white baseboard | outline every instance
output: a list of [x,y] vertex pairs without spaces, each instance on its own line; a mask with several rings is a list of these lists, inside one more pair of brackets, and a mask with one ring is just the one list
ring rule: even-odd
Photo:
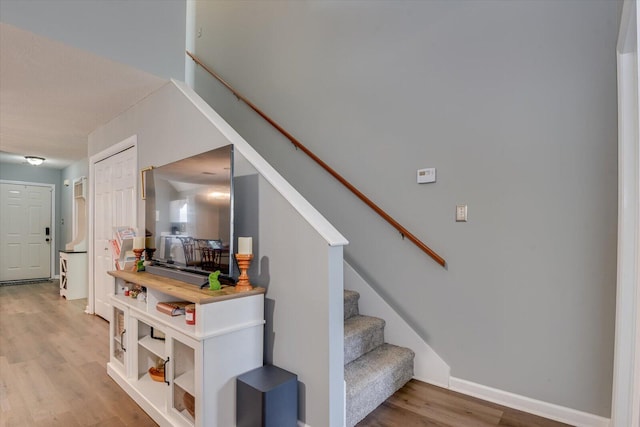
[[299,420],[297,422],[297,426],[300,427],[312,427]]
[[610,427],[610,419],[604,418],[599,416],[526,397],[475,383],[454,377],[450,377],[450,389],[454,391],[508,407],[579,427]]

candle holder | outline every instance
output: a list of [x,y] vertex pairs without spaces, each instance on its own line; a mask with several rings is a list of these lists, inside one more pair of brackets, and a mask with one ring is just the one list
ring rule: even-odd
[[254,289],[250,283],[249,278],[247,271],[253,258],[253,254],[235,254],[236,260],[241,273],[236,284],[235,288],[237,292],[245,292]]
[[154,248],[146,248],[145,251],[145,256],[147,261],[151,261],[153,258],[154,252],[157,250]]
[[135,255],[135,264],[132,271],[137,272],[138,267],[138,263],[141,259],[142,254],[144,251],[144,249],[133,249],[133,251]]

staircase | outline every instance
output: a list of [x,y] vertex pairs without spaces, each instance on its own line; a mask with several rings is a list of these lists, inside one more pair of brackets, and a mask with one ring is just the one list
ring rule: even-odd
[[358,301],[360,296],[357,292],[344,290],[344,359],[345,369],[344,376],[346,384],[346,427],[352,427],[360,421],[413,377],[413,370],[414,352],[409,349],[388,344],[384,342],[384,320],[359,314]]

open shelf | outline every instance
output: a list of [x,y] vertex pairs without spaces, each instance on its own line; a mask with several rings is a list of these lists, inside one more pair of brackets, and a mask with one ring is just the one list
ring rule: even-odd
[[123,294],[117,294],[113,295],[116,300],[124,303],[143,312],[147,312],[147,305],[146,301],[144,301],[132,298]]
[[141,377],[139,379],[136,385],[147,400],[157,407],[164,408],[165,404],[166,394],[168,387],[166,383],[154,381],[147,372]]
[[156,355],[161,358],[166,359],[165,348],[165,341],[152,338],[152,337],[148,335],[138,340],[138,344]]
[[193,411],[195,416],[195,409],[196,401],[193,394],[179,386],[176,382],[174,382],[173,401],[172,410],[173,408],[174,413],[179,415],[182,417],[192,425],[195,424],[195,417],[190,413],[189,408]]
[[190,394],[195,395],[194,375],[194,371],[190,371],[183,374],[176,378],[175,377],[174,383]]
[[190,336],[194,335],[196,330],[195,325],[187,325],[185,315],[174,316],[170,316],[159,312],[154,307],[149,309],[151,309],[159,314],[158,319],[167,325],[177,330]]

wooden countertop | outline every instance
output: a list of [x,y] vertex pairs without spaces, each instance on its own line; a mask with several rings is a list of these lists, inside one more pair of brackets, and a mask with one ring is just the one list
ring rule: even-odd
[[128,282],[151,288],[183,300],[200,304],[205,304],[259,294],[265,293],[265,288],[255,287],[250,291],[242,292],[236,292],[235,287],[231,286],[223,286],[221,290],[200,289],[198,286],[174,279],[164,277],[144,272],[119,271],[109,271],[108,274],[114,277],[122,279]]

